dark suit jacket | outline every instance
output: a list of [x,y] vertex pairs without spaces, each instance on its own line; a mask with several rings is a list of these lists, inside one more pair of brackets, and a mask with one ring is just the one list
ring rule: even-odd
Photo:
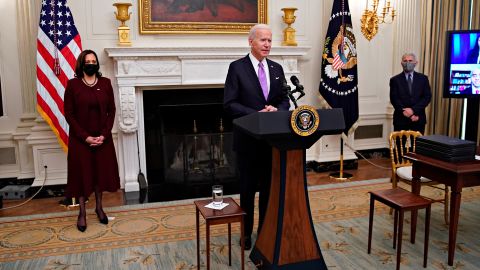
[[480,50],[477,50],[474,49],[470,50],[468,55],[467,58],[467,64],[477,64],[478,59],[480,51]]
[[473,94],[472,91],[473,91],[472,89],[472,85],[468,85],[470,86],[465,87],[463,91],[462,89],[462,93],[467,94]]
[[412,108],[415,115],[419,116],[419,124],[426,124],[426,118],[425,109],[431,99],[431,91],[428,77],[421,73],[414,72],[413,76],[412,95],[410,95],[406,78],[404,72],[402,72],[390,79],[390,101],[394,108],[393,123],[395,125],[403,125],[411,123],[411,120],[403,115],[403,108]]
[[[288,97],[282,90],[282,83],[285,79],[284,71],[281,65],[271,60],[267,59],[267,63],[270,77],[270,89],[268,99],[265,100],[258,78],[249,56],[247,56],[235,61],[230,64],[225,84],[224,93],[224,108],[228,115],[235,119],[261,110],[267,105],[271,105],[276,107],[280,110],[288,110],[290,106]],[[246,135],[234,130],[234,150],[239,151],[251,149],[255,149],[259,142]]]

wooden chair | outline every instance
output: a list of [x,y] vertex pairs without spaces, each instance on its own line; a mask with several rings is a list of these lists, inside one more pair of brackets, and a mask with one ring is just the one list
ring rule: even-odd
[[[395,188],[398,186],[398,180],[411,185],[412,181],[412,165],[410,161],[403,158],[403,155],[409,152],[415,152],[416,138],[422,135],[419,131],[403,130],[401,131],[395,131],[391,133],[389,137],[390,153],[392,165],[392,173],[391,177],[392,187]],[[449,211],[448,207],[449,199],[449,190],[448,186],[435,182],[427,178],[421,177],[421,185],[430,186],[444,191],[444,197],[441,199],[436,199],[428,198],[435,202],[440,202],[444,204],[444,220],[447,225],[449,221]],[[391,214],[393,210],[391,208],[390,213]]]

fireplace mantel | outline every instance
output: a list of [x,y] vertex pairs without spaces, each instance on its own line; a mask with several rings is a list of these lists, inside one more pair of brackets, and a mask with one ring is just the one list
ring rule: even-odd
[[[251,47],[244,47],[125,47],[105,48],[106,54],[114,60],[114,73],[113,84],[118,87],[117,97],[119,106],[117,115],[118,125],[120,133],[118,137],[118,148],[120,172],[123,173],[124,186],[126,192],[139,190],[139,185],[137,181],[138,167],[138,150],[140,150],[140,164],[142,171],[146,173],[143,121],[143,90],[159,90],[172,87],[193,86],[223,85],[227,74],[229,63],[246,55]],[[311,47],[291,47],[284,46],[272,48],[269,58],[281,64],[287,77],[299,74],[298,66],[301,59],[309,51]],[[139,140],[137,145],[136,135],[137,131]]]

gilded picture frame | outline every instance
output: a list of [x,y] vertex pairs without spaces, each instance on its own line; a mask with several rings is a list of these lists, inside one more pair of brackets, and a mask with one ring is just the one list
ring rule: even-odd
[[267,23],[267,0],[139,0],[139,28],[141,34],[182,33],[202,34],[207,33],[247,33],[252,26],[258,23]]

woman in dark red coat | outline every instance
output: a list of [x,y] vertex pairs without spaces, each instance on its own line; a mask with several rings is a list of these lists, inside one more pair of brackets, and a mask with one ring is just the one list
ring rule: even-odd
[[87,229],[85,202],[94,191],[96,200],[96,207],[95,211],[100,222],[108,225],[108,219],[102,207],[102,191],[116,192],[119,188],[119,181],[118,166],[111,132],[115,116],[115,106],[112,86],[110,80],[102,76],[99,70],[98,58],[95,52],[90,50],[85,50],[78,57],[75,69],[75,78],[68,81],[64,98],[64,106],[65,118],[69,125],[68,160],[68,173],[66,197],[77,198],[80,206],[77,227],[82,232]]

